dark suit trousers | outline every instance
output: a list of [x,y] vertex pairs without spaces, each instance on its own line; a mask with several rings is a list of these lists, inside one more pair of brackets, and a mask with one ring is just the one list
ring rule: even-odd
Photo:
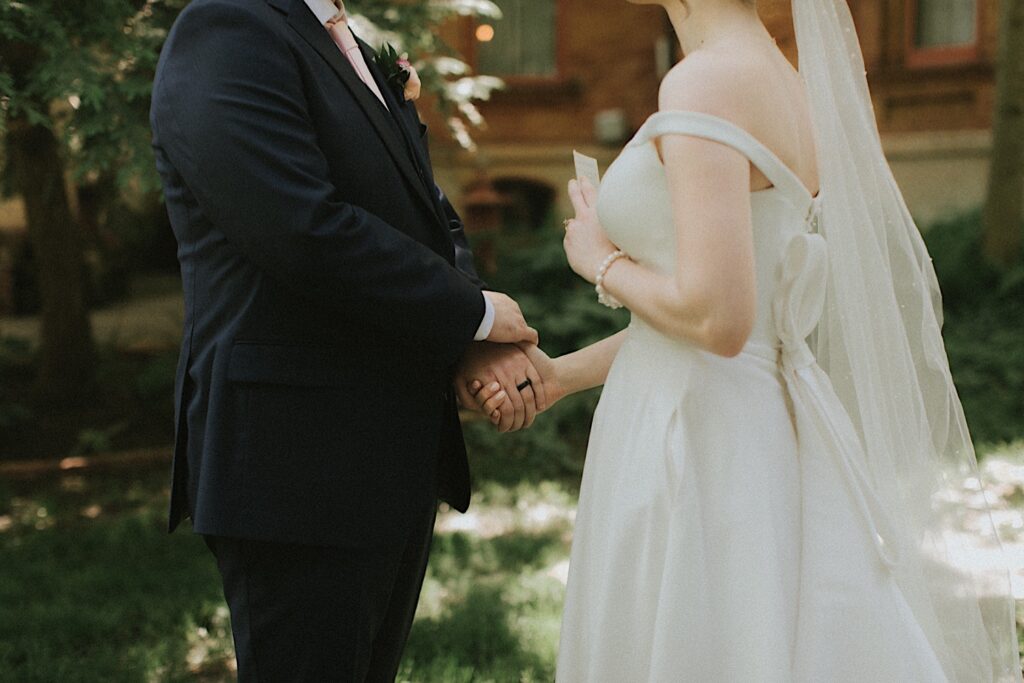
[[240,683],[312,682],[329,683],[394,682],[416,608],[428,558],[437,506],[433,501],[409,524],[407,537],[384,549],[325,547],[265,542],[206,536],[206,542],[216,556],[230,610]]

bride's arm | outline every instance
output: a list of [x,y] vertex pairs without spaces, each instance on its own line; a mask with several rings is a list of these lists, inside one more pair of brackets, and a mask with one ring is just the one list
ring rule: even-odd
[[[615,334],[576,351],[551,360],[551,371],[556,381],[557,388],[560,393],[557,398],[593,388],[604,384],[613,361],[625,338],[627,331],[623,330]],[[537,347],[526,347],[528,356],[535,362],[544,362],[533,350],[542,353]]]
[[[714,353],[729,357],[740,352],[750,335],[756,317],[756,286],[749,193],[751,180],[749,160],[730,148],[702,139],[677,135],[660,137],[660,149],[675,223],[676,245],[676,265],[674,275],[663,274],[627,258],[616,260],[608,269],[603,282],[604,289],[637,316],[669,337],[685,340]],[[570,264],[579,275],[594,283],[599,267],[616,246],[608,240],[595,212],[596,192],[589,184],[581,186],[574,181],[570,183],[570,195],[577,212],[576,219],[569,222],[565,243]],[[663,97],[663,109],[693,108],[694,103]]]

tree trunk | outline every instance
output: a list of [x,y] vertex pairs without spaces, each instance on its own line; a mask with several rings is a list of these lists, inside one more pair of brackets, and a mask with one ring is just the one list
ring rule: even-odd
[[1001,22],[998,53],[996,104],[993,131],[993,142],[988,193],[984,214],[984,252],[989,261],[1002,268],[1007,268],[1019,262],[1021,255],[1021,239],[1024,226],[1024,0],[1002,0],[1000,4]]
[[80,400],[93,387],[95,355],[83,284],[84,269],[83,240],[80,227],[71,213],[65,184],[64,165],[58,141],[50,129],[21,120],[9,121],[7,146],[15,187],[25,202],[29,238],[38,268],[39,289],[42,306],[37,390],[42,400],[66,404]]

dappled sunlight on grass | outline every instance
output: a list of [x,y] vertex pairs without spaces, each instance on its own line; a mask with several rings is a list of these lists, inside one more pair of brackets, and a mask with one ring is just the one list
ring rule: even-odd
[[1016,615],[1018,639],[1021,651],[1024,652],[1024,439],[1012,442],[994,445],[989,444],[978,447],[981,477],[986,486],[985,497],[992,509],[992,517],[998,531],[1005,557],[1010,567],[1010,575],[1017,606]]
[[78,475],[31,484],[8,485],[0,495],[0,513],[13,521],[0,540],[0,669],[18,681],[195,681],[187,656],[192,625],[223,603],[215,570],[199,537],[185,533],[169,537],[165,534],[166,473],[160,470],[91,478]]
[[[0,670],[16,681],[209,682],[234,680],[234,661],[229,619],[214,562],[199,537],[186,532],[167,537],[164,528],[167,477],[163,467],[120,475],[71,474],[31,484],[0,484]],[[568,558],[575,494],[561,485],[544,482],[506,487],[484,484],[474,502],[472,522],[460,526],[458,513],[442,511],[428,575],[400,680],[415,682],[552,681],[563,589],[557,570]]]
[[434,546],[415,623],[399,680],[413,682],[446,681],[553,681],[564,586],[563,570],[568,558],[576,499],[574,493],[553,482],[507,487],[484,485],[467,517],[444,511],[439,516]]
[[459,514],[442,505],[436,528],[438,533],[462,531],[480,538],[491,538],[514,531],[527,533],[543,531],[556,528],[570,528],[575,517],[576,494],[553,482],[543,482],[539,484],[522,483],[509,487],[503,487],[492,483],[487,485],[475,496],[471,509],[465,514]]
[[420,617],[414,626],[399,679],[403,681],[496,681],[553,681],[555,644],[557,636],[561,587],[557,583],[559,598],[529,585],[511,591],[508,585],[514,582],[484,580],[472,586],[467,593],[437,616]]
[[[0,670],[16,681],[214,682],[235,680],[229,617],[214,563],[200,538],[186,532],[167,537],[163,527],[167,502],[166,471],[158,468],[119,475],[70,474],[35,484],[0,484]],[[525,482],[503,485],[491,481],[478,486],[470,516],[443,509],[439,513],[432,556],[399,680],[411,683],[492,683],[553,681],[567,566],[577,499],[574,482]],[[1021,519],[1024,496],[1024,441],[983,450],[982,472],[1017,580],[1024,580],[1024,523]]]
[[198,620],[191,615],[187,619],[184,631],[187,644],[185,663],[188,671],[195,679],[207,681],[226,679],[233,680],[237,672],[230,623],[230,614],[226,604],[212,602],[205,605],[197,616]]
[[[973,547],[972,560],[976,569],[1002,569],[1008,562],[1015,599],[1024,601],[1024,506],[1024,440],[1011,443],[978,448],[981,456],[980,473],[983,490],[976,479],[970,479],[956,502],[963,511],[963,527],[971,536],[964,541]],[[998,541],[992,533],[988,515],[989,511],[998,536]]]

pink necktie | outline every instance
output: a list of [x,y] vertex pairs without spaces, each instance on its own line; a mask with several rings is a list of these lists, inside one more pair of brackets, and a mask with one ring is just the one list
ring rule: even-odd
[[359,77],[387,109],[387,105],[382,94],[373,78],[360,48],[353,35],[349,30],[345,16],[341,13],[340,18],[332,19],[325,26],[336,44],[349,61]]

